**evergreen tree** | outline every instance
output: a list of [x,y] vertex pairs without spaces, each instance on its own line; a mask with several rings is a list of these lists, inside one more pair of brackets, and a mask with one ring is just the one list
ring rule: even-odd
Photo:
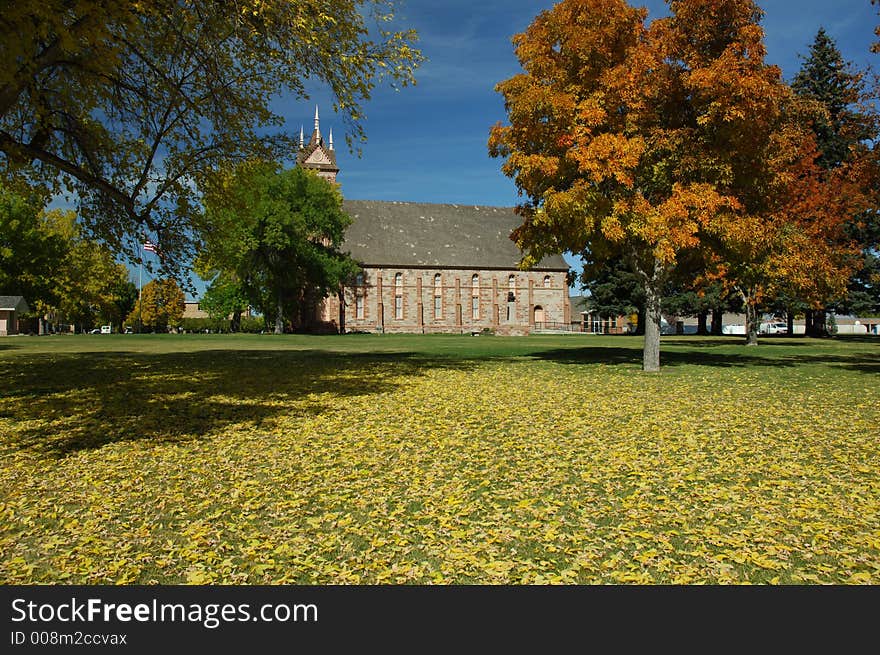
[[581,283],[589,295],[587,306],[589,310],[603,318],[610,318],[625,315],[638,314],[636,333],[644,335],[644,319],[645,297],[638,275],[630,270],[621,260],[613,260],[600,267],[585,266],[581,278]]
[[[792,86],[797,95],[819,102],[827,113],[814,121],[813,126],[820,154],[817,162],[824,170],[838,168],[850,159],[852,147],[871,136],[870,123],[867,116],[853,109],[859,100],[863,90],[862,76],[855,71],[851,63],[844,60],[833,39],[820,27],[800,70],[795,77]],[[809,336],[824,336],[828,334],[826,324],[827,306],[817,309],[806,309],[805,314],[807,327],[806,332]],[[828,298],[829,308],[834,302],[843,303],[842,299]],[[872,264],[869,252],[865,267],[870,268]]]
[[857,143],[867,136],[865,118],[851,108],[858,101],[863,87],[862,76],[853,70],[852,64],[844,60],[833,39],[825,32],[824,28],[820,28],[800,70],[795,77],[792,86],[798,95],[819,102],[827,111],[827,116],[815,120],[814,127],[818,146],[821,152],[818,162],[825,169],[835,168],[848,159],[851,146]]

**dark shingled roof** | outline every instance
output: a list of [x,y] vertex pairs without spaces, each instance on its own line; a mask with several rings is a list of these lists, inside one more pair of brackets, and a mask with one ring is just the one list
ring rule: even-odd
[[[342,250],[349,251],[354,259],[366,265],[378,266],[515,269],[521,258],[521,253],[509,236],[512,230],[521,224],[521,218],[510,208],[484,206],[386,201],[344,200],[344,208],[354,221],[348,228]],[[568,271],[569,267],[560,254],[546,257],[531,270]]]
[[0,296],[0,310],[7,310],[23,312],[29,312],[30,310],[28,305],[22,296]]

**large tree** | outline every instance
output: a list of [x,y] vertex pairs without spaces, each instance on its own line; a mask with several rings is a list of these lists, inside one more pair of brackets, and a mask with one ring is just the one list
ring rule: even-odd
[[750,211],[720,217],[709,236],[715,254],[713,274],[741,297],[746,314],[747,344],[756,346],[759,312],[781,294],[791,295],[817,308],[825,299],[843,295],[857,257],[856,245],[846,238],[845,226],[850,217],[864,209],[866,199],[848,168],[825,172],[817,163],[819,152],[809,129],[791,127],[771,141],[767,153],[767,167],[773,172],[760,188],[761,196],[753,196],[747,206]]
[[206,221],[205,246],[196,263],[196,271],[211,281],[222,278],[236,280],[249,300],[267,319],[274,319],[274,332],[283,333],[286,324],[301,327],[308,322],[308,314],[315,304],[356,274],[358,265],[339,249],[351,219],[342,209],[342,196],[336,185],[301,167],[283,170],[276,163],[248,162],[232,170],[224,169],[213,178],[206,196]]
[[[792,87],[800,97],[817,102],[823,110],[813,120],[813,129],[819,150],[817,165],[828,171],[850,165],[855,157],[861,154],[860,144],[872,138],[874,130],[869,115],[858,110],[858,104],[863,95],[863,74],[856,71],[851,63],[844,60],[835,42],[823,29],[819,29],[800,70],[792,81]],[[814,301],[818,306],[806,309],[806,333],[810,336],[823,336],[827,333],[826,324],[826,308],[834,301],[844,305],[842,297],[820,297]],[[866,231],[857,229],[854,225],[842,236],[846,239],[858,239],[867,235]],[[871,268],[870,252],[866,250],[864,266],[859,269]],[[848,223],[859,223],[859,217],[854,215]],[[858,287],[859,281],[854,279],[851,287]],[[861,278],[865,277],[857,272],[854,277]]]
[[5,2],[0,23],[0,163],[6,175],[68,188],[75,193],[86,229],[120,251],[146,231],[166,252],[162,267],[175,274],[194,251],[195,218],[199,215],[196,190],[204,171],[230,159],[289,156],[293,142],[273,103],[283,94],[293,98],[307,97],[307,84],[326,84],[335,96],[335,107],[350,124],[349,146],[363,139],[362,106],[380,80],[407,85],[422,56],[413,47],[414,31],[393,29],[393,0],[158,0],[107,3],[102,0],[45,0],[44,2]]
[[642,280],[647,308],[643,370],[658,371],[661,292],[681,257],[735,221],[734,217],[765,211],[764,194],[773,175],[769,151],[786,118],[785,107],[792,96],[777,67],[765,65],[761,11],[751,0],[714,0],[710,3],[688,0],[670,1],[671,16],[645,24],[647,11],[630,7],[624,0],[564,0],[538,16],[525,32],[514,37],[515,50],[525,72],[497,85],[503,95],[510,124],[493,127],[489,145],[491,155],[505,158],[502,169],[528,199],[518,208],[525,221],[512,236],[525,251],[524,266],[548,254],[567,250],[580,254],[588,263],[623,257]]

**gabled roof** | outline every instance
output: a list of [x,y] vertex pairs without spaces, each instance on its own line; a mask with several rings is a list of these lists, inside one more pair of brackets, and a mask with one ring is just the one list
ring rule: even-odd
[[318,141],[314,141],[300,150],[297,156],[297,165],[312,169],[327,170],[338,172],[339,170],[336,161],[336,156],[335,151],[324,147],[322,139]]
[[296,157],[297,165],[310,169],[328,171],[335,173],[339,172],[336,159],[336,155],[333,146],[333,136],[331,127],[329,138],[329,147],[325,147],[323,138],[320,131],[318,107],[315,107],[314,129],[308,144],[304,144],[302,127],[300,134],[300,147]]
[[0,311],[14,311],[22,313],[26,313],[30,311],[29,307],[23,296],[0,296]]
[[[383,266],[485,269],[516,269],[523,254],[509,237],[512,230],[520,225],[523,220],[510,208],[485,206],[387,201],[344,200],[343,207],[353,220],[347,231],[342,249],[364,265]],[[560,254],[547,257],[531,270],[568,272],[569,267]]]

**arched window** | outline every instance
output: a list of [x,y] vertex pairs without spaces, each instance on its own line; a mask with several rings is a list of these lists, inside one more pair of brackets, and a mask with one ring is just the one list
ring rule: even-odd
[[438,272],[434,277],[434,291],[433,295],[434,299],[434,319],[441,319],[443,310],[442,305],[442,276]]
[[363,319],[365,315],[364,308],[364,300],[363,291],[360,289],[356,289],[355,294],[355,314],[357,319]]
[[507,320],[509,321],[513,318],[514,310],[513,305],[516,300],[516,275],[509,275],[508,279],[507,306]]
[[357,273],[355,280],[354,298],[355,304],[355,315],[356,319],[364,319],[365,315],[364,300],[364,290],[365,278],[363,273]]
[[394,289],[395,319],[400,320],[404,318],[403,309],[403,290],[402,273],[396,273],[394,279]]
[[475,320],[479,319],[480,300],[479,295],[480,291],[479,286],[479,275],[475,273],[472,277],[471,291],[472,299],[472,319]]
[[543,284],[544,288],[550,288],[551,284],[551,277],[548,275],[546,275],[543,280]]

